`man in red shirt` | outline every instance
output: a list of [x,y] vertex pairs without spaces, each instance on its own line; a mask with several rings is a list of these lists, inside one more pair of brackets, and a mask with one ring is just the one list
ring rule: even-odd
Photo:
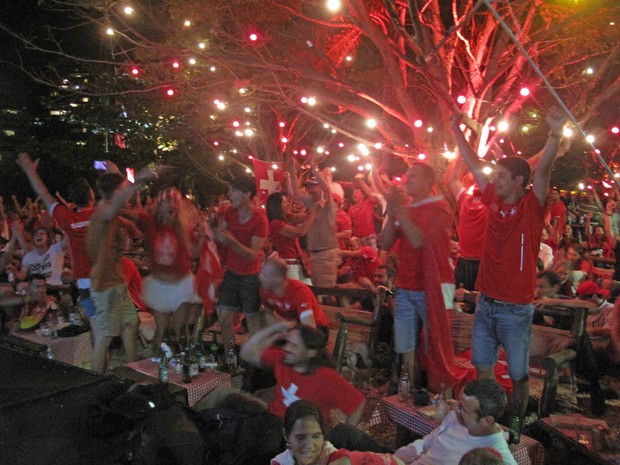
[[234,178],[230,183],[228,194],[231,204],[224,213],[219,225],[214,231],[216,241],[222,248],[222,264],[226,271],[219,289],[218,312],[225,349],[229,349],[233,342],[233,319],[235,314],[243,310],[250,332],[255,332],[259,326],[259,318],[260,300],[259,295],[260,285],[258,277],[263,245],[268,234],[268,221],[263,209],[254,205],[253,199],[256,193],[256,184],[254,179],[244,174]]
[[376,233],[374,225],[374,208],[378,201],[378,194],[375,193],[366,185],[363,174],[357,174],[355,178],[354,188],[352,198],[353,202],[347,211],[351,219],[352,227],[352,235],[360,238],[362,245],[368,245],[377,251],[377,242]]
[[476,186],[466,190],[462,180],[466,167],[462,161],[457,160],[449,181],[449,187],[457,203],[459,212],[457,229],[459,248],[459,254],[456,264],[454,274],[456,286],[471,291],[476,290],[475,285],[479,267],[488,220],[488,207],[481,200],[481,192]]
[[399,240],[399,262],[396,278],[394,329],[395,351],[403,355],[403,361],[408,367],[410,379],[413,379],[415,353],[420,331],[424,328],[427,344],[423,350],[428,353],[429,384],[435,388],[443,384],[447,387],[452,387],[458,383],[461,377],[453,363],[454,356],[450,333],[450,325],[446,309],[453,308],[454,290],[453,274],[449,259],[450,252],[449,241],[451,214],[442,196],[433,196],[432,192],[435,181],[435,171],[428,165],[417,161],[409,168],[405,188],[412,201],[410,205],[403,205],[404,197],[395,186],[388,201],[388,218],[380,239],[381,250],[388,250]]
[[552,187],[549,192],[549,199],[548,201],[550,213],[550,224],[553,228],[554,234],[554,239],[558,239],[562,232],[566,223],[567,210],[565,205],[560,198],[560,192],[556,187]]
[[[95,317],[95,307],[90,296],[90,282],[91,260],[86,250],[86,235],[94,209],[95,201],[94,191],[84,178],[77,178],[69,187],[69,198],[77,207],[75,211],[69,209],[63,204],[58,202],[49,192],[37,172],[38,160],[33,162],[28,154],[24,152],[19,154],[17,162],[27,176],[32,188],[43,202],[49,213],[57,222],[67,236],[73,273],[73,279],[78,289],[81,304],[90,321]],[[90,324],[95,336],[96,324]]]
[[552,107],[546,118],[550,130],[548,140],[535,171],[532,190],[527,190],[530,179],[531,170],[526,160],[518,157],[509,157],[498,160],[492,181],[482,169],[486,166],[466,140],[460,128],[461,115],[453,115],[451,126],[462,158],[467,165],[482,192],[482,201],[489,206],[489,220],[477,283],[481,298],[475,312],[472,361],[480,378],[493,379],[499,344],[503,345],[506,353],[509,375],[513,383],[512,416],[522,416],[525,412],[529,396],[528,367],[536,273],[536,265],[544,219],[546,202],[552,165],[556,159],[565,117],[559,109]]
[[263,307],[276,313],[286,320],[298,322],[311,327],[320,329],[327,337],[329,333],[329,322],[315,296],[307,285],[300,281],[287,278],[287,264],[281,258],[270,257],[264,263],[259,274],[261,286],[260,296]]
[[293,326],[291,322],[281,322],[265,328],[254,335],[243,346],[240,353],[240,358],[253,365],[273,369],[276,380],[273,400],[268,404],[269,411],[283,418],[288,406],[298,399],[306,399],[316,403],[325,418],[330,418],[331,408],[339,408],[347,417],[347,423],[355,426],[361,417],[365,401],[363,394],[341,376],[332,366],[330,358],[325,351],[326,337],[320,331],[304,325]]

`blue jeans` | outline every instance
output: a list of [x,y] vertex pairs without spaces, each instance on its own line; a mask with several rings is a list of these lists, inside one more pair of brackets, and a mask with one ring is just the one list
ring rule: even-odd
[[499,345],[503,346],[506,353],[509,377],[514,381],[527,380],[529,368],[529,354],[534,306],[530,304],[515,304],[494,300],[481,293],[479,302],[476,307],[472,338],[472,363],[476,368],[485,369],[493,368],[497,360]]
[[425,293],[422,291],[417,291],[401,289],[397,289],[395,296],[394,330],[395,352],[400,353],[407,353],[415,350],[417,345],[417,339],[421,326],[427,327],[427,320],[425,298]]

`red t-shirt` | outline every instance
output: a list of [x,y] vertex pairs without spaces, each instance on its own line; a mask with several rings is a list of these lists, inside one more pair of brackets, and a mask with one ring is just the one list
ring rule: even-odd
[[262,305],[274,311],[287,320],[300,322],[304,313],[309,312],[313,314],[316,326],[326,328],[329,326],[329,322],[315,296],[309,288],[303,283],[297,280],[288,279],[284,294],[281,298],[274,293],[265,289],[261,289],[260,293]]
[[86,237],[87,231],[90,225],[90,219],[95,209],[91,208],[83,209],[77,212],[71,211],[61,204],[55,202],[50,209],[50,214],[58,223],[60,227],[67,235],[73,271],[73,280],[90,278],[90,274],[92,263],[86,249]]
[[277,252],[280,258],[285,259],[296,259],[299,255],[300,246],[299,246],[297,237],[289,238],[279,233],[287,224],[283,220],[275,219],[269,223],[269,232],[272,242],[273,249]]
[[[243,245],[250,248],[252,237],[266,238],[269,230],[267,218],[265,212],[259,207],[255,207],[252,216],[244,223],[240,223],[239,218],[239,212],[235,209],[230,207],[224,212],[223,219],[227,226],[227,230]],[[260,267],[260,258],[250,261],[239,255],[236,251],[231,248],[226,247],[224,268],[240,275],[249,275],[258,274]]]
[[348,416],[355,412],[364,400],[363,394],[341,376],[335,369],[327,367],[319,367],[314,372],[306,374],[299,373],[291,366],[283,364],[284,350],[277,348],[271,347],[262,352],[261,363],[266,367],[273,369],[276,378],[275,397],[268,407],[269,411],[283,418],[287,408],[295,401],[301,399],[306,399],[315,403],[319,408],[326,421],[330,416],[330,410],[335,407],[341,410]]
[[[335,220],[336,222],[336,233],[344,231],[352,230],[351,218],[344,209],[340,208],[336,212]],[[349,250],[350,240],[349,238],[342,238],[338,240],[339,244],[339,248],[342,250]]]
[[122,263],[125,275],[125,279],[129,293],[135,306],[142,311],[148,311],[146,304],[141,300],[143,279],[139,271],[133,261],[126,257],[122,257]]
[[374,208],[375,202],[367,198],[358,204],[351,204],[347,212],[351,219],[353,236],[362,238],[376,233],[374,226]]
[[495,186],[490,183],[484,191],[482,199],[489,207],[489,220],[484,251],[477,280],[477,288],[486,295],[492,298],[518,304],[525,304],[533,302],[534,298],[536,267],[540,241],[544,224],[545,206],[540,203],[534,193],[530,191],[515,204],[506,205],[495,194]]
[[559,200],[550,206],[550,218],[551,222],[556,218],[558,218],[558,222],[556,227],[556,231],[562,232],[566,221],[566,207],[562,201]]
[[155,273],[181,277],[191,273],[191,268],[189,256],[190,255],[185,239],[178,237],[177,231],[173,228],[158,223],[152,213],[144,211],[138,215],[137,222],[138,227],[144,232],[150,262],[151,270]]
[[[438,260],[439,271],[441,282],[449,283],[454,281],[452,268],[449,260],[450,256],[450,234],[451,214],[447,203],[439,197],[430,197],[408,207],[407,211],[409,216],[415,224],[424,234],[424,247],[430,247],[434,249],[434,253]],[[424,264],[422,248],[414,248],[405,236],[399,233],[399,264],[396,279],[396,286],[402,289],[419,291],[424,290]]]
[[466,259],[481,259],[483,251],[484,239],[488,222],[488,209],[486,205],[478,199],[477,202],[472,195],[463,190],[458,199],[459,215],[459,222],[457,231],[459,238],[460,256]]

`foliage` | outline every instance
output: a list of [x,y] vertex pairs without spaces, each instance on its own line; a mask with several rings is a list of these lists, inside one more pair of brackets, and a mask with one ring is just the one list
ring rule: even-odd
[[[315,159],[327,156],[316,152],[317,146],[326,146],[330,162],[337,164],[359,144],[382,143],[381,153],[393,153],[410,161],[422,153],[441,170],[447,162],[441,155],[454,146],[448,127],[450,113],[462,111],[474,133],[471,141],[483,152],[534,154],[543,146],[547,131],[541,115],[554,100],[530,64],[484,4],[470,1],[410,0],[344,0],[340,12],[328,13],[322,1],[276,0],[144,0],[132,3],[134,14],[124,13],[126,3],[90,0],[88,4],[49,0],[50,7],[70,9],[91,26],[99,41],[110,41],[104,54],[79,63],[84,70],[94,65],[89,93],[110,97],[121,110],[107,127],[124,132],[129,151],[158,161],[188,157],[202,175],[208,171],[216,181],[221,175],[217,156],[222,153],[239,164],[247,164],[247,154],[274,161],[293,155],[303,161],[299,151],[305,148]],[[606,102],[618,102],[618,33],[608,20],[619,15],[620,5],[614,0],[592,0],[585,2],[519,0],[492,4],[587,132],[611,122]],[[502,135],[492,129],[501,118],[512,123],[508,133]],[[316,97],[315,107],[301,102],[301,97]],[[116,34],[109,39],[100,35],[109,26]],[[378,122],[376,129],[367,127],[364,122],[371,117]],[[606,155],[616,142],[609,139],[602,148]],[[532,91],[527,97],[518,93],[524,85]],[[252,128],[253,136],[234,134]],[[467,98],[463,105],[456,103],[459,94]],[[173,98],[164,94],[169,88],[176,90]],[[133,66],[140,68],[138,77],[130,73]],[[596,70],[592,76],[583,71],[589,66]],[[175,157],[168,157],[171,146],[177,150]],[[224,110],[217,109],[217,101],[225,104]]]

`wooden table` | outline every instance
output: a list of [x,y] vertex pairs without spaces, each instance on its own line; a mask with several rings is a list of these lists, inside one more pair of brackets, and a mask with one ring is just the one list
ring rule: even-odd
[[[582,456],[586,456],[591,464],[617,464],[620,457],[620,453],[610,451],[605,444],[603,451],[594,451],[590,443],[579,442],[579,435],[582,434],[590,439],[590,429],[581,427],[572,428],[567,424],[561,422],[557,425],[553,415],[539,420],[536,425],[554,437],[559,437],[571,447],[573,452],[578,451]],[[575,417],[575,425],[579,425],[583,423],[581,414],[574,414],[569,417]]]
[[[398,400],[398,395],[385,397],[380,400],[371,418],[371,425],[377,425],[389,420],[417,434],[424,436],[428,434],[438,426],[433,420],[417,412],[418,407],[414,405],[412,401],[402,402]],[[521,440],[519,444],[510,445],[510,450],[519,465],[543,465],[545,456],[542,444],[535,440],[524,435],[521,435]]]
[[[182,375],[175,372],[174,367],[170,367],[169,372],[169,382],[185,389],[187,393],[187,403],[190,407],[196,404],[197,402],[216,388],[224,386],[231,386],[231,377],[229,373],[224,373],[210,369],[207,369],[199,374],[196,378],[192,378],[191,383],[186,384],[182,382]],[[150,359],[145,359],[135,362],[128,363],[123,366],[143,374],[155,380],[159,380],[159,363],[155,363]]]
[[83,332],[77,336],[69,337],[56,337],[54,338],[41,336],[35,332],[25,332],[15,331],[13,335],[29,341],[51,347],[52,352],[54,359],[72,365],[82,367],[91,362],[92,353],[91,331]]

